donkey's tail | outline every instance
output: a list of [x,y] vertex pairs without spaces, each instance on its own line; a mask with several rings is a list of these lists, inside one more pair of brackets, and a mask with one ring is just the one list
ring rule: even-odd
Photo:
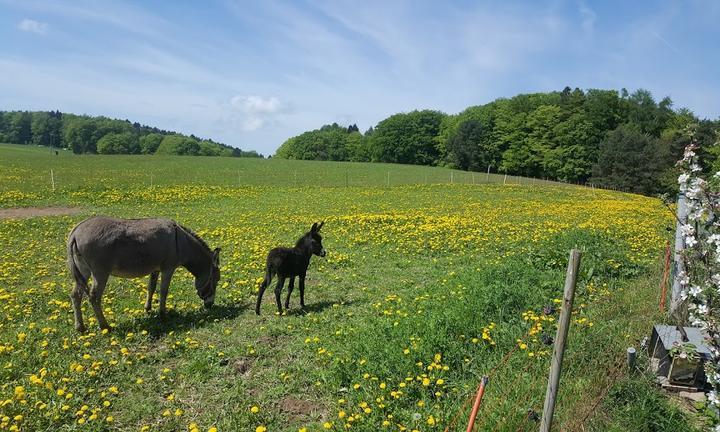
[[75,259],[82,259],[78,250],[75,237],[71,237],[70,241],[68,243],[68,266],[73,278],[77,284],[83,291],[87,295],[89,295],[87,284],[88,284],[88,280],[86,276],[84,276],[78,267]]

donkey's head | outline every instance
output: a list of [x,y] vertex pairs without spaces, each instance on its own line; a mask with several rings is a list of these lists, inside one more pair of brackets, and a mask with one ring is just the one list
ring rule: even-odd
[[325,222],[321,222],[320,224],[314,223],[311,228],[311,230],[302,237],[298,242],[298,246],[312,254],[322,257],[326,256],[326,251],[322,244],[322,237],[319,232]]
[[212,307],[214,303],[217,285],[220,279],[220,262],[219,260],[220,248],[217,248],[212,251],[211,265],[207,278],[203,278],[195,277],[195,285],[198,296],[202,299],[206,308]]

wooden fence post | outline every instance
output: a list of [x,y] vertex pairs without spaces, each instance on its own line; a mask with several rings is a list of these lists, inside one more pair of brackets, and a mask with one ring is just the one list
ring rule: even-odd
[[549,378],[544,404],[542,420],[540,432],[549,432],[551,428],[554,412],[555,405],[559,384],[562,364],[571,317],[574,298],[574,294],[581,258],[581,252],[576,249],[571,250],[566,276],[563,299],[553,353]]
[[51,181],[52,191],[55,191],[55,186],[54,173],[52,169],[50,171],[51,177]]

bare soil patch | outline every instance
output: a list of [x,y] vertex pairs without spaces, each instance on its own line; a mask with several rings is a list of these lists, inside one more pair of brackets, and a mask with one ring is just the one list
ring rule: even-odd
[[83,210],[79,207],[21,207],[17,208],[0,209],[0,219],[20,219],[36,217],[61,216],[68,215],[73,215],[81,212]]
[[279,405],[280,410],[293,416],[300,417],[309,416],[321,413],[323,407],[317,403],[288,396],[280,400]]

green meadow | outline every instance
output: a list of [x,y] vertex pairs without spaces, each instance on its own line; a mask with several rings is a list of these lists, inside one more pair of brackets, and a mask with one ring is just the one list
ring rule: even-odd
[[[637,345],[661,317],[657,310],[660,261],[674,218],[658,199],[523,178],[409,165],[168,156],[81,156],[29,146],[0,145],[0,212],[23,207],[22,216],[33,216],[39,207],[63,207],[67,215],[0,218],[0,430],[273,431],[419,431],[466,430],[468,405],[483,374],[491,377],[478,418],[479,430],[537,430],[539,426],[527,412],[541,413],[552,349],[543,339],[554,334],[558,313],[542,309],[560,302],[570,248],[579,248],[583,255],[555,419],[555,430],[693,430],[697,425],[685,407],[663,397],[643,374],[630,376],[624,363],[625,348]],[[110,279],[103,304],[113,330],[101,333],[86,301],[83,310],[89,331],[81,336],[74,331],[69,296],[72,281],[66,267],[65,241],[74,224],[96,214],[124,217],[169,217],[195,230],[212,247],[221,247],[222,276],[214,308],[205,311],[186,270],[178,270],[170,288],[167,316],[144,312],[146,279]],[[318,221],[325,221],[323,243],[329,255],[313,258],[308,272],[305,310],[300,310],[296,291],[287,314],[276,315],[272,290],[266,292],[260,317],[252,310],[269,248],[290,245]]]

